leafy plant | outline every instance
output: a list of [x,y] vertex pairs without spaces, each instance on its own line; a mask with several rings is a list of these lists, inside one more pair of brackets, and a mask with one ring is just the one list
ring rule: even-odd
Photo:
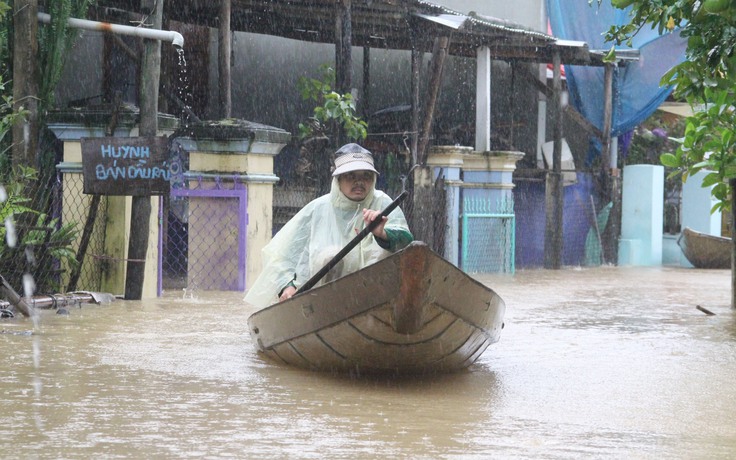
[[682,174],[685,181],[688,176],[703,170],[708,171],[703,180],[703,187],[713,187],[711,193],[718,201],[713,205],[712,212],[729,209],[731,191],[728,185],[728,180],[736,177],[736,114],[731,103],[733,96],[730,92],[718,89],[705,89],[707,96],[712,102],[688,119],[684,137],[675,139],[680,145],[674,153],[665,153],[660,157],[663,165],[677,169],[670,175]]
[[15,226],[14,217],[26,213],[34,213],[36,212],[32,209],[25,205],[30,202],[30,198],[24,197],[22,193],[25,185],[28,181],[36,179],[36,173],[32,168],[21,166],[17,168],[15,176],[11,178],[3,178],[3,183],[7,183],[0,192],[0,225],[0,239],[3,243],[0,246],[0,261],[6,251],[6,241],[9,246],[14,246],[16,242],[14,226]]
[[[49,290],[58,291],[61,287],[58,275],[62,270],[55,267],[64,266],[72,269],[79,265],[72,245],[77,237],[76,223],[72,222],[61,225],[58,218],[50,218],[47,214],[36,211],[28,206],[31,200],[24,195],[30,182],[37,180],[37,172],[32,168],[19,165],[11,176],[3,178],[4,185],[0,199],[0,218],[2,222],[0,229],[0,271],[12,285],[20,287],[22,274],[27,270],[33,276],[39,290]],[[24,225],[17,224],[18,217],[23,217]],[[34,216],[33,221],[28,216]]]
[[0,175],[3,171],[8,174],[10,166],[10,160],[7,154],[11,146],[12,140],[9,134],[13,125],[23,119],[28,115],[28,111],[22,107],[15,111],[13,109],[13,98],[7,85],[0,74]]
[[31,228],[23,239],[23,245],[28,246],[40,247],[46,245],[47,255],[57,261],[65,263],[70,268],[75,268],[79,266],[75,252],[71,245],[78,235],[76,228],[76,223],[72,222],[61,225],[59,218],[49,219],[47,215],[39,212],[35,227]]
[[677,148],[677,143],[672,139],[683,136],[685,124],[684,118],[680,117],[675,118],[662,115],[662,112],[657,111],[634,130],[628,154],[626,158],[626,164],[649,164],[656,165],[660,164],[660,155],[664,152],[669,152]]
[[297,86],[303,100],[317,103],[309,123],[299,123],[299,137],[304,138],[316,135],[325,135],[330,132],[333,125],[337,125],[342,129],[349,140],[358,141],[367,138],[367,123],[357,116],[356,105],[351,93],[339,94],[332,89],[335,81],[335,70],[328,65],[321,65],[320,69],[321,75],[319,79],[302,77],[298,81]]

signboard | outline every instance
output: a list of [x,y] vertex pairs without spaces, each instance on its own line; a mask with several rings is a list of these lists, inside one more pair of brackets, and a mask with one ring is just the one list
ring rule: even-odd
[[106,137],[102,138],[81,138],[84,190],[86,194],[145,196],[169,194],[170,169],[168,159],[168,139],[164,137],[137,137],[133,138]]

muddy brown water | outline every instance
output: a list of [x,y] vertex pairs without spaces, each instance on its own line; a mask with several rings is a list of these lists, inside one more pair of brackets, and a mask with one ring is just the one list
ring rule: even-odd
[[[730,272],[726,270],[603,267],[594,269],[530,270],[511,276],[483,276],[478,278],[496,290],[507,303],[506,326],[498,343],[491,346],[469,370],[455,374],[412,378],[349,378],[298,370],[266,361],[254,352],[245,323],[252,310],[242,302],[242,294],[224,292],[170,292],[160,299],[74,307],[66,317],[44,310],[36,326],[26,318],[0,321],[0,455],[4,458],[388,458],[451,459],[520,458],[549,459],[586,458],[730,458],[736,456],[736,313],[730,307]],[[696,309],[697,304],[716,314],[711,317]]]

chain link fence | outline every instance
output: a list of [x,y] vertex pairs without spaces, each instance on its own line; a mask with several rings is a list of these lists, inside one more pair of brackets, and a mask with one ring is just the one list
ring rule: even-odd
[[247,213],[247,190],[244,184],[235,182],[225,186],[218,177],[214,181],[190,180],[183,187],[172,189],[171,196],[163,200],[161,233],[162,237],[160,293],[167,290],[245,290],[245,280]]
[[[82,194],[82,183],[64,183],[62,172],[53,174],[39,175],[37,179],[28,183],[23,191],[31,196],[23,205],[35,211],[15,214],[12,219],[6,219],[1,225],[4,241],[2,256],[0,260],[0,273],[15,291],[21,293],[32,294],[36,293],[47,294],[77,290],[100,290],[101,275],[106,269],[106,261],[97,255],[104,253],[104,222],[107,200],[101,197],[95,198]],[[11,192],[4,205],[10,207],[13,199]]]
[[513,200],[492,200],[480,198],[470,198],[466,197],[463,201],[462,218],[462,244],[460,268],[469,273],[515,273],[515,217]]
[[62,172],[58,174],[61,191],[61,198],[63,205],[62,223],[74,225],[77,230],[77,237],[73,243],[76,258],[78,266],[67,271],[63,276],[65,291],[83,290],[90,291],[101,291],[103,277],[110,271],[112,264],[120,264],[124,261],[112,259],[106,255],[105,242],[106,218],[108,210],[108,198],[104,196],[83,194],[83,181],[66,181]]

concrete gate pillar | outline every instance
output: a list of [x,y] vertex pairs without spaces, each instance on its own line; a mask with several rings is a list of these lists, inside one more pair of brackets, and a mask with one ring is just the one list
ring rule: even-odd
[[524,153],[516,151],[492,151],[488,152],[475,152],[464,156],[463,167],[464,197],[478,197],[501,202],[506,201],[510,203],[513,199],[513,174],[516,168],[516,163],[524,157]]
[[[245,278],[239,288],[247,289],[248,281],[254,280],[262,269],[261,250],[272,237],[273,186],[279,179],[273,173],[273,159],[290,140],[290,133],[281,129],[237,119],[199,122],[189,128],[188,135],[174,139],[189,153],[189,169],[184,174],[191,188],[211,189],[220,188],[234,189],[244,185],[247,189],[247,230],[245,235],[237,235],[241,243],[245,240],[245,254],[243,258]],[[212,234],[209,219],[190,216],[189,225],[189,264],[197,263],[200,268],[204,265],[216,270],[218,261],[225,257],[234,258],[235,254],[220,254],[219,251],[227,251],[228,246],[221,244],[226,236]],[[221,200],[204,198],[215,216],[217,206],[224,206]]]
[[427,165],[431,167],[433,172],[433,180],[443,176],[446,193],[447,227],[445,234],[445,251],[444,258],[455,265],[459,265],[460,218],[461,206],[461,189],[462,185],[461,172],[465,155],[472,153],[472,147],[454,146],[434,146],[429,149]]
[[[432,146],[429,150],[427,165],[431,168],[433,181],[440,177],[444,179],[446,198],[446,224],[444,244],[445,252],[442,257],[461,268],[462,258],[461,218],[463,211],[463,199],[467,199],[493,203],[493,213],[513,212],[513,209],[497,209],[504,204],[512,205],[513,201],[513,173],[516,168],[516,162],[525,157],[522,152],[511,151],[475,152],[472,147],[460,146]],[[488,242],[472,241],[469,245],[482,245]],[[475,250],[471,246],[469,250]]]
[[619,265],[632,265],[649,266],[662,264],[663,220],[664,166],[655,165],[631,165],[624,168],[623,175],[621,236],[619,243],[619,251],[618,255]]

